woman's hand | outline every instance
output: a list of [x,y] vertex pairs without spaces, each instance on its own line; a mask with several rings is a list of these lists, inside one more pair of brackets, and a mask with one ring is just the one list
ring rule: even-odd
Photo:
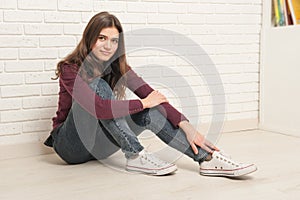
[[164,95],[157,91],[152,91],[147,97],[141,100],[144,109],[147,108],[151,108],[156,106],[162,103],[167,102],[168,102],[167,98]]
[[179,123],[179,127],[186,133],[187,139],[191,146],[195,154],[198,154],[198,150],[197,146],[198,146],[210,153],[213,153],[214,150],[219,151],[219,149],[210,142],[209,141],[205,139],[205,137],[201,134],[187,121],[183,121]]

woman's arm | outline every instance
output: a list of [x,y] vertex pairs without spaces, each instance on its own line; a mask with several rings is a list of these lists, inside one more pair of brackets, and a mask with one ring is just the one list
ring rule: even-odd
[[[127,87],[142,99],[146,98],[150,93],[154,91],[144,80],[140,77],[130,68],[130,70],[126,73],[127,83]],[[178,127],[178,125],[182,120],[188,121],[188,119],[181,113],[170,104],[167,102],[163,103],[161,103],[158,107],[159,111],[171,122],[174,127]]]
[[197,146],[198,146],[210,153],[213,153],[214,150],[219,151],[219,149],[210,142],[198,131],[187,121],[182,121],[179,123],[179,127],[185,132],[187,139],[189,142],[195,154],[198,154],[198,150]]
[[60,77],[60,81],[66,90],[78,104],[79,104],[88,112],[98,119],[109,119],[121,117],[139,112],[143,110],[143,106],[141,100],[138,99],[134,100],[112,100],[108,99],[108,100],[103,99],[95,93],[81,77],[77,75],[77,72],[75,71],[73,66],[63,65],[63,72]]

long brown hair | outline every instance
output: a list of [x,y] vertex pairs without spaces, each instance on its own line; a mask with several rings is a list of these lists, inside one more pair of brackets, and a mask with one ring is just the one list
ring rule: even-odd
[[[63,64],[70,64],[79,67],[75,70],[78,70],[80,76],[87,82],[96,77],[102,74],[103,77],[108,83],[113,90],[119,100],[125,97],[125,77],[121,77],[128,71],[129,67],[126,61],[125,48],[124,42],[123,29],[119,20],[113,15],[107,12],[100,12],[92,17],[88,23],[85,29],[81,40],[73,52],[67,56],[57,64],[56,75],[56,79],[60,77],[61,73],[63,73],[62,68]],[[97,41],[99,33],[102,29],[109,27],[114,27],[118,30],[119,34],[119,38],[118,47],[115,53],[109,61],[103,62],[98,59],[92,52],[92,47]],[[110,68],[110,70],[106,69]]]

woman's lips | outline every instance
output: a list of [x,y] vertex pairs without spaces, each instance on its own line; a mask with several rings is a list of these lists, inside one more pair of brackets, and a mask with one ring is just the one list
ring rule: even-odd
[[111,54],[111,52],[101,51],[101,53],[107,56]]

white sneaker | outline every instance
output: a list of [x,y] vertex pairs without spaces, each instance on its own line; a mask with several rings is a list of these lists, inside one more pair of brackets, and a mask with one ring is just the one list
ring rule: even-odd
[[174,164],[169,163],[160,159],[153,154],[142,150],[136,158],[131,159],[127,159],[126,169],[127,171],[131,171],[143,173],[151,175],[158,175],[156,176],[169,174],[175,172],[177,169],[176,165]]
[[217,151],[214,151],[212,155],[212,159],[210,161],[206,162],[202,162],[200,165],[200,173],[201,175],[210,176],[223,176],[234,177],[246,175],[251,173],[257,170],[257,167],[253,164],[248,164],[238,163],[229,158],[221,153]]

